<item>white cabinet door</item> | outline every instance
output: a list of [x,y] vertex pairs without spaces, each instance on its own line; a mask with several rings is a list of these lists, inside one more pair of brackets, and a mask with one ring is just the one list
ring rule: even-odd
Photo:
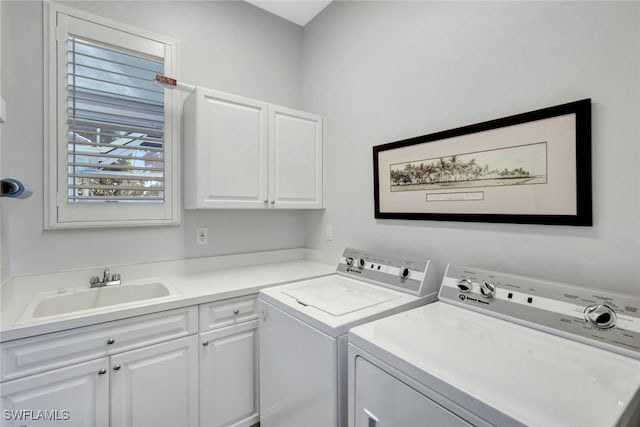
[[259,101],[198,87],[185,103],[185,209],[203,208],[263,208],[267,206],[267,104]]
[[56,426],[63,425],[67,427],[109,427],[109,359],[105,357],[100,359],[42,373],[3,383],[1,389],[2,426]]
[[200,343],[200,427],[245,426],[251,426],[259,421],[258,394],[258,319],[233,326],[201,334]]
[[313,209],[322,207],[322,118],[316,115],[269,104],[269,199],[271,207],[288,209],[293,208]]
[[110,361],[111,367],[111,425],[121,427],[174,426],[197,427],[198,421],[197,334],[112,356]]

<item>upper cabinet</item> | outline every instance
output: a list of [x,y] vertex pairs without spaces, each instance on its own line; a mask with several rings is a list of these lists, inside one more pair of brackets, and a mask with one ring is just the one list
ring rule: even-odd
[[184,116],[184,143],[185,209],[206,208],[265,208],[268,201],[268,130],[267,126],[268,114],[268,104],[258,101],[198,87],[185,101]]
[[322,209],[322,117],[315,115],[217,91],[198,87],[186,100],[184,112],[185,209],[215,208],[294,209]]
[[269,105],[269,142],[268,146],[269,164],[269,202],[272,207],[281,208],[322,208],[322,118],[316,115],[274,105]]

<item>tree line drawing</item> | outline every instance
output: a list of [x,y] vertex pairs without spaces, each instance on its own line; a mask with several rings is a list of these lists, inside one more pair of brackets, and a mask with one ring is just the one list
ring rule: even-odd
[[445,187],[467,187],[546,183],[546,143],[537,143],[524,146],[519,146],[473,153],[453,155],[390,165],[390,173],[391,191],[406,191]]

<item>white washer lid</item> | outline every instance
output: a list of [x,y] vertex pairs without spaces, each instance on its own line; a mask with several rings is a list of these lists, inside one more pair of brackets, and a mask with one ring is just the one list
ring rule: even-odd
[[[353,326],[404,310],[419,306],[428,302],[430,297],[420,297],[347,277],[337,274],[273,287],[261,289],[259,293],[261,301],[271,305],[276,309],[281,310],[309,325],[332,337],[337,337],[343,335]],[[298,302],[297,298],[302,299],[305,305]]]
[[617,425],[622,417],[630,415],[627,411],[640,403],[640,361],[601,349],[440,302],[428,305],[355,327],[349,332],[349,341],[414,378],[490,422],[496,411],[526,425],[547,426],[604,426]]
[[286,289],[282,293],[292,298],[305,306],[310,306],[334,316],[340,316],[380,304],[398,298],[398,295],[383,288],[375,289],[347,280],[337,277],[320,278],[308,283]]

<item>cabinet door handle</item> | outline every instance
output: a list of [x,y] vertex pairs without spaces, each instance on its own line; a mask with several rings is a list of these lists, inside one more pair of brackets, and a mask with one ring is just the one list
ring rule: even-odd
[[107,344],[110,345],[111,345],[115,343],[115,339],[114,338],[110,338],[107,340]]
[[98,371],[98,375],[102,375],[106,374],[107,370],[103,368]]
[[207,340],[206,340],[202,342],[202,345],[205,347],[209,345],[209,341]]
[[272,204],[270,205],[275,205],[276,201],[274,200],[273,199],[270,203]]
[[266,199],[262,202],[266,204],[268,203],[268,200]]
[[237,308],[236,307],[233,311],[234,316],[235,315],[238,315],[240,312],[241,311]]
[[121,365],[120,364],[116,364],[113,368],[114,371],[117,371],[121,369]]

